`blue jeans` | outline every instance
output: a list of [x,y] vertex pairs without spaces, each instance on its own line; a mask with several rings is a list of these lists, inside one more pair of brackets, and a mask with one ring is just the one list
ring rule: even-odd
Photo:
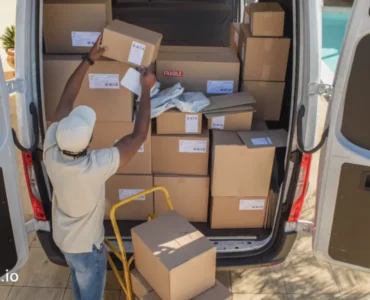
[[71,272],[73,289],[75,300],[104,300],[104,292],[106,279],[107,259],[104,247],[102,244],[99,250],[94,244],[93,251],[89,253],[64,253],[66,260]]

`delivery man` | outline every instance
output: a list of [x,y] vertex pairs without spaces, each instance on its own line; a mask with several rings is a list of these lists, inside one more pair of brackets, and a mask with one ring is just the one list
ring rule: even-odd
[[147,137],[150,119],[150,90],[156,81],[154,74],[148,70],[144,70],[141,75],[142,95],[133,133],[123,137],[110,148],[91,151],[87,150],[92,137],[96,118],[94,110],[86,106],[79,106],[73,109],[73,105],[85,76],[91,65],[102,56],[106,48],[100,47],[102,35],[87,55],[83,56],[82,62],[68,80],[56,110],[55,121],[49,128],[46,134],[44,145],[44,160],[48,174],[54,189],[52,201],[52,216],[53,238],[56,244],[64,254],[68,265],[71,271],[74,295],[76,300],[103,300],[107,263],[107,259],[103,244],[104,232],[103,224],[105,205],[105,182],[116,172],[118,168],[131,160]]

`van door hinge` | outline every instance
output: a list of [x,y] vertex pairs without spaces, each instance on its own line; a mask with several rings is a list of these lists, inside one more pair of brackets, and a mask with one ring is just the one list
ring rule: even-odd
[[41,221],[34,219],[32,219],[25,224],[26,233],[29,234],[33,232],[39,231],[43,231],[50,232],[50,223],[47,221]]
[[303,233],[311,234],[314,233],[315,229],[314,223],[310,221],[300,220],[296,221],[298,222],[286,222],[285,227],[285,232],[290,233],[292,232]]
[[322,84],[314,83],[310,83],[309,86],[309,95],[319,95],[329,97],[331,97],[333,93],[333,86],[328,84]]
[[8,87],[8,92],[9,94],[16,93],[25,93],[26,91],[26,81],[23,79],[14,79],[6,81],[7,89]]

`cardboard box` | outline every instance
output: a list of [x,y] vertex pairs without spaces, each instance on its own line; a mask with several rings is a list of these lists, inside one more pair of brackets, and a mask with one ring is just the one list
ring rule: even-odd
[[108,49],[104,54],[106,57],[136,66],[143,66],[147,67],[156,60],[161,42],[162,38],[162,34],[152,31],[127,23],[115,19],[112,23],[105,27],[102,44],[108,47]]
[[203,109],[202,113],[211,113],[231,111],[236,111],[251,110],[251,105],[255,103],[255,100],[250,92],[241,92],[237,93],[226,95],[215,96],[209,97],[210,105]]
[[130,277],[132,286],[132,290],[134,294],[137,298],[141,298],[149,294],[153,289],[137,270],[138,269],[132,269],[130,273]]
[[237,112],[212,113],[204,114],[208,120],[208,129],[232,130],[236,131],[245,130],[250,130],[252,125],[253,111],[235,111]]
[[[96,61],[94,65],[90,67],[84,79],[80,90],[76,100],[74,106],[87,105],[94,109],[96,113],[98,122],[131,122],[133,111],[133,94],[127,89],[120,85],[120,81],[128,69],[128,65],[115,61],[105,59]],[[54,121],[56,108],[60,100],[61,95],[69,78],[81,62],[81,57],[78,55],[46,55],[43,60],[44,84],[44,97],[46,121]],[[105,88],[105,84],[108,84],[108,88]]]
[[231,23],[230,26],[230,47],[236,52],[234,53],[238,53],[239,37],[240,27],[240,23]]
[[208,175],[209,143],[209,134],[207,129],[200,135],[162,135],[152,134],[152,167],[153,173],[158,174],[196,175]]
[[240,29],[239,49],[238,50],[239,56],[242,62],[242,76],[243,80],[268,81],[285,81],[290,45],[290,38],[256,37],[252,36],[247,24],[241,24]]
[[[110,210],[114,204],[136,194],[153,187],[153,180],[152,175],[113,175],[106,183],[106,198],[105,219],[110,219]],[[149,194],[134,201],[117,210],[116,216],[117,220],[147,220],[148,215],[153,214],[153,195]]]
[[[207,222],[209,191],[209,176],[202,176],[158,175],[154,175],[154,186],[164,186],[169,192],[174,207],[178,213],[190,222]],[[154,212],[157,217],[168,212],[168,208],[165,197],[163,192],[159,191],[154,193]]]
[[285,86],[285,82],[276,82],[254,81],[243,81],[243,90],[251,93],[254,97],[256,101],[255,105],[256,111],[254,115],[256,119],[267,120],[275,121],[280,119],[280,116],[284,93]]
[[186,300],[194,297],[215,285],[216,259],[216,249],[213,243],[209,241],[206,237],[176,212],[176,211],[172,211],[164,215],[135,227],[131,230],[132,240],[135,256],[135,265],[139,272],[146,280],[161,299],[166,300],[176,299],[179,300]]
[[[123,137],[132,133],[134,128],[134,123],[132,122],[122,123],[114,122],[97,122],[95,126],[93,134],[93,138],[90,145],[89,149],[99,149],[111,147],[119,140]],[[152,174],[151,153],[151,133],[149,128],[148,136],[146,140],[138,151],[136,155],[125,165],[121,167],[117,170],[117,174]]]
[[160,53],[175,53],[173,52],[180,53],[198,53],[219,54],[232,55],[234,54],[234,50],[232,48],[228,47],[214,47],[194,46],[175,46],[161,45],[160,49]]
[[282,37],[284,33],[284,25],[285,13],[279,3],[275,2],[261,2],[259,3],[250,3],[247,7],[246,13],[247,15],[246,20],[249,21],[250,29],[254,37],[260,36]]
[[223,49],[219,47],[215,47],[216,49],[212,49],[213,47],[181,47],[178,49],[173,45],[170,52],[167,47],[164,51],[161,47],[156,66],[157,80],[162,83],[163,88],[172,86],[178,82],[180,82],[187,92],[198,91],[207,94],[229,94],[238,91],[240,65],[238,57],[232,49]]
[[233,296],[231,292],[224,286],[218,281],[216,279],[216,283],[215,286],[211,288],[199,295],[191,299],[194,300],[232,300]]
[[241,197],[264,197],[268,195],[275,152],[275,147],[285,147],[287,142],[287,133],[283,129],[279,130],[255,131],[241,131],[237,132],[227,131],[213,131],[212,168],[212,196]]
[[201,134],[202,130],[202,113],[184,113],[176,109],[172,109],[163,113],[156,118],[156,124],[157,134]]
[[267,202],[267,197],[259,197],[212,197],[210,224],[212,229],[244,228],[262,228],[264,224]]
[[46,53],[61,54],[87,53],[98,37],[103,31],[105,26],[112,21],[112,6],[110,0],[45,0],[43,6],[43,31],[45,50]]

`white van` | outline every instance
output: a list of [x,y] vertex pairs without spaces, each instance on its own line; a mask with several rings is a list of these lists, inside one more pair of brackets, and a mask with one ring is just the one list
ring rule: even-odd
[[[322,0],[278,0],[286,12],[285,35],[292,39],[292,44],[286,80],[286,88],[280,121],[268,122],[269,128],[285,128],[288,132],[288,141],[286,148],[277,149],[271,185],[271,191],[278,201],[276,216],[271,229],[243,229],[211,230],[207,224],[193,224],[217,245],[217,265],[219,269],[227,269],[269,265],[280,263],[286,258],[299,231],[312,231],[314,235],[313,249],[318,259],[359,269],[366,270],[370,268],[370,239],[367,233],[370,220],[370,6],[369,0],[356,0],[354,6],[337,72],[327,118],[327,127],[319,146],[314,145],[318,97],[325,92],[330,93],[331,87],[320,84],[321,18]],[[50,260],[57,264],[65,265],[64,257],[53,242],[50,224],[51,212],[51,185],[46,175],[42,160],[42,144],[46,128],[44,113],[43,84],[42,0],[17,0],[16,79],[6,83],[0,71],[0,229],[0,276],[18,270],[28,259],[27,231],[36,230],[41,244]],[[299,217],[307,189],[312,152],[323,145],[319,176],[315,224],[300,222]],[[14,149],[14,142],[22,151],[23,163],[28,189],[34,212],[34,220],[25,226]],[[197,7],[201,1],[203,13],[210,12],[216,3],[222,4],[217,12],[221,17],[206,20],[226,20],[222,16],[223,9],[232,15],[231,21],[239,21],[243,13],[244,1],[218,0],[187,1],[187,5]],[[16,93],[19,129],[19,135],[13,142],[8,101],[8,93]],[[210,46],[219,46],[218,40],[227,40],[228,30],[223,30],[224,23],[214,24],[219,30],[210,31],[201,38]],[[158,0],[147,1],[117,0],[113,7],[113,15],[126,6],[131,9],[137,5],[154,5]],[[119,225],[130,256],[132,253],[130,230],[138,222],[120,221]],[[185,25],[192,29],[192,19],[173,16],[171,22],[187,20]],[[105,225],[107,236],[114,242],[112,229],[108,220]],[[172,44],[183,42],[182,37],[174,35],[167,42]],[[162,1],[161,5],[175,3],[181,0]],[[186,43],[197,45],[199,40],[187,40]],[[212,24],[205,24],[204,30],[209,30]]]

